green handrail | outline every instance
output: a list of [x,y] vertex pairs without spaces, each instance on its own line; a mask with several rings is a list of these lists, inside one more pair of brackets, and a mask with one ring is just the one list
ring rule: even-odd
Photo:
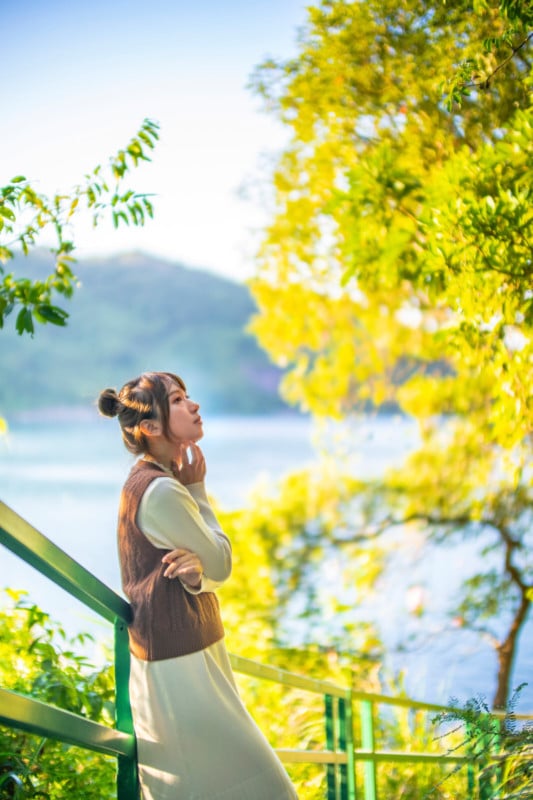
[[[79,564],[0,500],[0,543],[101,616],[114,624],[116,697],[114,729],[25,696],[0,688],[0,723],[115,756],[118,761],[117,800],[139,800],[135,741],[128,690],[130,660],[128,642],[127,625],[131,618],[131,609],[128,603]],[[229,654],[233,669],[239,673],[323,696],[325,709],[326,750],[276,749],[279,756],[284,763],[322,764],[326,767],[328,800],[378,800],[376,769],[379,763],[409,762],[413,763],[470,764],[468,756],[459,754],[398,752],[376,749],[375,736],[376,705],[388,705],[418,710],[442,712],[451,711],[449,707],[417,701],[410,698],[369,693],[300,675],[235,655]],[[359,710],[360,748],[354,745],[354,714],[357,706]],[[363,767],[363,795],[357,794],[356,766],[359,761]],[[467,776],[467,797],[474,797],[475,786],[470,769]],[[533,720],[531,715],[515,714],[516,719]]]
[[122,732],[84,718],[76,714],[20,694],[0,688],[0,721],[4,724],[44,736],[49,736],[77,746],[86,747],[100,753],[130,757],[134,755],[135,750],[133,737]]
[[114,623],[118,617],[128,624],[131,618],[131,610],[129,604],[37,530],[0,500],[0,521],[1,543],[45,576],[68,592],[105,619]]
[[[325,715],[326,750],[276,749],[283,763],[325,764],[327,783],[327,800],[378,800],[377,765],[385,763],[404,763],[466,765],[471,763],[467,755],[452,753],[397,752],[389,750],[377,750],[375,746],[375,705],[381,704],[434,712],[448,712],[452,710],[449,706],[425,703],[408,698],[362,692],[325,681],[291,673],[282,669],[230,654],[231,665],[234,671],[248,676],[271,681],[284,687],[301,689],[324,697]],[[361,747],[355,747],[353,717],[357,705],[359,709],[359,725],[361,732]],[[356,784],[356,766],[358,762],[362,767],[362,793],[358,792]],[[466,798],[474,798],[474,786],[471,791],[467,788]],[[516,715],[516,719],[531,719],[531,715]]]
[[98,752],[105,752],[116,757],[118,761],[117,784],[117,800],[137,800],[139,795],[137,773],[135,739],[128,692],[129,672],[129,653],[127,625],[131,618],[131,609],[128,603],[0,500],[0,542],[7,548],[105,619],[114,624],[115,640],[115,729],[89,721],[78,715],[58,709],[31,698],[26,698],[14,692],[0,690],[0,722],[9,726],[48,736]]

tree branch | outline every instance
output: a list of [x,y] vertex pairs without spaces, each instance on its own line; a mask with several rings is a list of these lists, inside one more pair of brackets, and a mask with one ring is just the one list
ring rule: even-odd
[[512,561],[513,552],[517,549],[519,545],[512,537],[504,524],[497,527],[505,546],[505,553],[504,566],[505,570],[520,591],[521,597],[525,598],[528,591],[531,587],[526,584],[521,575],[519,570]]
[[335,545],[343,546],[356,543],[362,543],[379,538],[388,528],[404,525],[414,522],[421,521],[425,522],[429,525],[438,526],[449,526],[463,527],[467,525],[475,525],[497,527],[493,520],[485,519],[473,519],[467,515],[460,515],[453,517],[438,517],[433,515],[420,512],[416,512],[400,518],[387,517],[378,523],[371,525],[367,528],[350,537],[331,537],[330,542]]
[[495,68],[483,81],[473,82],[467,84],[463,84],[464,88],[472,88],[474,87],[482,89],[488,89],[492,80],[496,74],[508,64],[515,56],[533,37],[533,32],[530,32],[523,40],[520,44],[515,47],[512,47],[512,53],[498,65]]

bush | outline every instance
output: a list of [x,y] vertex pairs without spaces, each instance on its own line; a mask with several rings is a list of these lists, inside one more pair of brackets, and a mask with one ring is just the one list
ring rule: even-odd
[[[521,684],[515,691],[506,711],[503,716],[490,710],[484,698],[478,697],[469,699],[463,707],[447,713],[438,715],[435,720],[438,724],[447,723],[458,723],[464,726],[465,733],[460,745],[465,748],[470,768],[477,774],[480,796],[485,800],[533,800],[533,725],[529,723],[521,723],[515,718],[514,710],[520,692],[526,684]],[[449,705],[458,707],[457,701],[452,698]]]
[[[27,601],[27,593],[5,590],[0,617],[0,683],[3,688],[27,695],[107,725],[112,725],[114,718],[114,683],[113,666],[108,662],[97,668],[85,656],[76,654],[73,648],[87,645],[92,638],[83,633],[69,639],[59,623],[52,621],[47,613]],[[28,798],[42,798],[48,800],[107,800],[116,797],[116,759],[14,729],[0,726],[0,800],[24,800]]]

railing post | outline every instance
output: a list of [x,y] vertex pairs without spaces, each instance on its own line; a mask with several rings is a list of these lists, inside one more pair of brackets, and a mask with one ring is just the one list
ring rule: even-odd
[[479,766],[479,800],[491,800],[494,796],[493,787],[498,784],[501,768],[494,763],[491,766],[491,757],[494,752],[500,750],[500,721],[496,719],[489,723],[488,728],[481,737],[481,746],[484,757],[483,761]]
[[[475,791],[475,767],[473,761],[469,760],[467,763],[467,800],[473,800]],[[466,725],[466,736],[468,741],[471,737],[471,733],[472,727],[468,722]]]
[[[335,734],[335,715],[334,700],[333,696],[327,694],[324,696],[325,708],[325,718],[326,744],[327,750],[336,751]],[[327,776],[327,800],[339,800],[337,793],[336,764],[327,764],[326,768]]]
[[[473,800],[476,796],[481,800],[491,800],[494,796],[494,785],[498,784],[502,767],[495,764],[491,765],[491,756],[494,751],[500,749],[500,724],[499,720],[495,720],[486,728],[467,723],[466,728],[467,739],[471,742],[469,749],[469,760],[467,768],[467,800]],[[477,779],[477,796],[476,793],[476,777]]]
[[[363,700],[360,702],[361,722],[361,739],[362,749],[370,751],[373,755],[375,751],[375,745],[373,711],[373,701]],[[364,788],[364,800],[378,800],[377,792],[376,769],[375,759],[373,758],[363,760]]]
[[[502,748],[502,733],[504,732],[505,722],[500,719],[495,719],[493,722],[494,739],[493,740],[493,753],[501,754]],[[500,786],[503,778],[504,770],[504,763],[500,760],[494,767],[494,779],[496,786]]]
[[347,765],[348,791],[348,800],[356,800],[356,781],[355,758],[354,724],[353,713],[353,695],[351,690],[347,693],[346,710],[346,715],[345,719],[346,725],[346,746],[348,761]]
[[347,756],[347,763],[340,766],[341,778],[341,794],[342,800],[355,800],[355,774],[354,751],[352,710],[352,697],[350,692],[346,698],[339,699],[339,741],[340,747]]
[[[127,625],[122,619],[117,618],[115,622],[115,712],[117,729],[130,734],[134,733],[129,693],[130,658]],[[118,756],[117,786],[117,800],[139,800],[139,789],[136,756],[130,757]]]

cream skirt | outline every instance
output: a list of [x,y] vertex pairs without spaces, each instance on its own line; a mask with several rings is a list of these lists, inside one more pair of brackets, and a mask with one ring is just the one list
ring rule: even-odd
[[178,658],[149,662],[131,657],[130,693],[134,722],[138,743],[138,761],[143,800],[296,800],[297,796],[281,763],[240,699],[223,639],[205,650]]

